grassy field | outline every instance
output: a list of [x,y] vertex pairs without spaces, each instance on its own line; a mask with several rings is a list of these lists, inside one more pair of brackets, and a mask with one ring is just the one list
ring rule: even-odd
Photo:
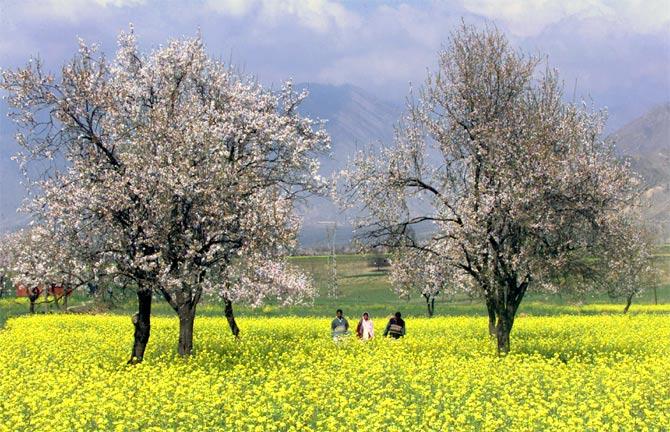
[[[337,257],[338,272],[341,297],[337,299],[327,297],[330,276],[327,257],[293,257],[292,262],[312,274],[320,293],[312,308],[295,308],[287,312],[291,314],[304,315],[331,315],[339,304],[344,309],[361,314],[361,308],[365,308],[376,315],[386,315],[396,309],[400,310],[411,316],[422,316],[426,314],[425,300],[418,294],[407,300],[400,300],[392,291],[386,273],[370,266],[368,257],[359,255],[344,255]],[[592,307],[580,308],[579,305],[609,304],[624,303],[622,299],[613,299],[605,294],[598,294],[581,297],[565,295],[554,295],[530,292],[525,297],[521,307],[520,313],[545,315],[564,312],[587,313],[596,309]],[[463,296],[449,297],[440,296],[437,301],[436,314],[449,316],[460,315],[475,315],[484,314],[485,310],[480,300],[467,298]],[[664,271],[663,281],[656,294],[659,304],[670,303],[670,246],[661,250],[658,256],[660,266]],[[634,300],[634,304],[654,304],[654,292],[650,290],[644,292]]]
[[[271,304],[255,309],[240,305],[236,305],[236,314],[241,317],[322,316],[332,316],[337,308],[342,308],[347,316],[357,318],[366,310],[374,317],[385,317],[398,310],[407,316],[419,317],[426,315],[425,300],[418,294],[409,299],[400,299],[393,293],[385,271],[379,271],[369,263],[369,257],[361,255],[338,255],[337,262],[339,297],[333,298],[328,296],[331,270],[326,256],[298,256],[290,258],[293,263],[311,275],[319,291],[319,296],[310,304],[291,307],[281,307]],[[526,295],[520,309],[520,314],[535,315],[616,313],[623,309],[624,300],[612,299],[604,294],[579,297],[564,295],[551,295],[531,292]],[[81,295],[75,296],[70,302],[73,311],[105,311],[131,315],[136,309],[136,300],[133,293],[129,291],[125,295],[117,293],[115,301],[110,304],[95,304],[91,298]],[[436,316],[476,316],[485,314],[485,309],[481,300],[462,297],[449,297],[439,296],[436,302]],[[657,256],[661,267],[665,271],[663,283],[658,288],[656,294],[658,304],[670,304],[670,245],[660,250]],[[0,300],[0,326],[8,317],[21,315],[29,312],[26,299],[5,298]],[[220,316],[224,313],[221,304],[212,298],[205,298],[199,307],[199,316]],[[650,289],[635,298],[630,312],[635,313],[638,305],[655,303],[654,293]],[[175,316],[163,298],[157,297],[152,310],[155,315]],[[36,310],[40,313],[58,311],[53,304],[39,304]]]

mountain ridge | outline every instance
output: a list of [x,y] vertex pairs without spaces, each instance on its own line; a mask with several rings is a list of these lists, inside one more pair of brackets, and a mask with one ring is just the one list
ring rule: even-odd
[[658,229],[661,241],[670,242],[670,101],[650,109],[645,114],[632,120],[608,137],[615,145],[618,153],[629,161],[631,168],[641,176],[645,183],[645,189],[643,194],[644,204],[644,212],[646,220]]
[[[345,168],[348,161],[358,150],[369,145],[392,142],[395,128],[402,115],[402,106],[381,99],[363,89],[350,84],[336,85],[308,82],[293,85],[298,91],[305,89],[310,93],[298,109],[300,113],[315,119],[324,119],[326,128],[332,139],[331,155],[322,157],[320,173],[325,177],[329,177]],[[662,228],[664,239],[670,241],[670,127],[670,102],[651,108],[643,115],[631,120],[607,137],[614,142],[619,156],[629,159],[632,168],[642,176],[646,183],[645,195],[649,209],[645,213],[650,221]],[[0,119],[0,232],[15,229],[25,223],[25,218],[14,212],[24,194],[18,167],[9,157],[18,149],[12,136],[13,125],[5,119]],[[298,208],[304,221],[301,239],[310,244],[325,241],[325,229],[321,221],[335,221],[341,227],[337,237],[345,242],[352,236],[345,216],[329,199],[314,197]],[[6,105],[2,100],[0,108],[6,113]]]

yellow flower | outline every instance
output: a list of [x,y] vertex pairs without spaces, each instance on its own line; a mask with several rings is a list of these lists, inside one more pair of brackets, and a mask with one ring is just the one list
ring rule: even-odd
[[162,317],[152,318],[152,332],[144,364],[131,367],[125,365],[132,341],[132,325],[127,317],[62,315],[21,317],[9,320],[0,334],[0,431],[64,430],[275,430],[279,431],[390,430],[603,430],[625,428],[670,430],[670,384],[666,376],[670,366],[670,321],[666,314],[653,311],[632,316],[598,315],[536,317],[526,316],[517,320],[512,337],[512,353],[505,358],[497,358],[484,318],[464,317],[409,319],[412,330],[404,340],[394,341],[379,338],[363,344],[351,339],[334,344],[329,336],[327,318],[239,318],[243,334],[239,341],[229,335],[226,319],[203,317],[196,320],[196,354],[185,362],[173,352],[177,342],[177,319]]

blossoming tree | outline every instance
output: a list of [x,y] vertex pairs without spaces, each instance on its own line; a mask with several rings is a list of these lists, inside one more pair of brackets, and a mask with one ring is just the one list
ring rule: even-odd
[[26,160],[62,157],[66,167],[52,170],[39,185],[38,205],[32,207],[39,217],[78,235],[100,250],[95,260],[111,268],[109,273],[133,282],[137,289],[139,306],[132,359],[141,360],[150,334],[151,292],[161,293],[179,317],[179,354],[190,355],[193,345],[193,326],[198,302],[206,294],[223,297],[233,332],[238,332],[232,313],[232,302],[245,301],[257,304],[270,297],[285,303],[297,302],[315,293],[307,278],[289,267],[283,259],[295,240],[298,222],[292,210],[295,201],[322,188],[316,155],[329,146],[329,139],[322,127],[295,111],[306,94],[296,94],[289,83],[274,93],[208,56],[200,38],[176,40],[147,54],[139,51],[133,31],[120,34],[117,56],[111,63],[95,47],[81,43],[77,57],[63,67],[60,78],[43,72],[41,64],[34,61],[25,68],[3,73],[2,88],[9,90],[12,114],[22,129],[19,139]]
[[6,285],[9,280],[10,265],[11,267],[9,252],[9,248],[8,243],[10,239],[9,235],[0,236],[0,241],[2,245],[0,248],[0,299],[6,294]]
[[[603,117],[564,101],[557,73],[551,70],[538,70],[539,60],[515,50],[497,29],[478,29],[463,24],[439,56],[439,72],[429,75],[416,101],[410,100],[407,114],[397,131],[394,145],[376,152],[372,150],[359,153],[344,174],[344,191],[350,203],[364,209],[356,222],[358,235],[373,245],[385,245],[400,253],[420,254],[426,263],[436,262],[447,267],[452,289],[475,289],[485,301],[499,351],[504,354],[510,350],[510,334],[519,305],[529,288],[543,288],[578,254],[609,244],[605,235],[622,210],[634,196],[634,181],[626,166],[617,161],[610,146],[601,139]],[[409,235],[409,227],[431,226],[420,240]]]
[[453,287],[459,286],[451,281],[453,275],[450,271],[449,263],[442,260],[438,257],[427,258],[422,252],[409,248],[403,248],[398,250],[392,259],[390,274],[393,290],[399,297],[409,299],[413,293],[417,293],[425,299],[427,308],[427,316],[432,317],[435,311],[435,301],[438,295],[447,295],[452,293]]
[[656,287],[660,280],[660,273],[654,258],[653,252],[656,236],[652,228],[641,223],[642,217],[635,212],[630,212],[620,219],[619,223],[611,228],[616,231],[607,236],[615,244],[604,250],[596,264],[595,279],[599,286],[613,298],[624,298],[626,302],[622,313],[627,313],[632,303],[633,299],[647,289]]

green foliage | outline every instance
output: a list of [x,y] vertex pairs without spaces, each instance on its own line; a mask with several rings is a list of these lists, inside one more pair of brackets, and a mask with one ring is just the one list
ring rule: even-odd
[[[309,305],[282,307],[272,304],[255,309],[241,305],[235,305],[236,315],[243,317],[248,316],[316,316],[325,317],[334,315],[336,309],[341,307],[349,318],[358,318],[365,310],[378,320],[400,309],[407,316],[426,316],[425,300],[417,295],[407,300],[399,299],[392,291],[387,275],[368,266],[370,255],[338,255],[337,260],[341,296],[336,299],[327,296],[330,273],[327,256],[296,256],[290,258],[291,263],[312,275],[320,295]],[[556,295],[529,293],[519,309],[522,314],[535,315],[621,313],[624,303],[614,304],[606,293],[587,295]],[[483,316],[487,313],[481,301],[462,296],[449,298],[440,295],[436,302],[435,314],[439,316]],[[0,300],[0,326],[10,317],[28,313],[28,305],[25,299],[5,298]],[[136,298],[132,293],[115,291],[116,300],[111,307],[114,312],[131,315],[137,311]],[[70,310],[76,312],[100,312],[103,307],[86,295],[80,294],[70,299]],[[223,305],[214,299],[206,297],[198,307],[198,314],[204,316],[223,316]],[[666,270],[662,284],[657,289],[658,303],[670,304],[670,273]],[[161,297],[156,297],[152,310],[154,315],[174,316],[174,312]],[[654,304],[654,292],[646,289],[633,303],[630,313],[635,313],[640,304]],[[657,257],[661,266],[670,267],[670,255],[664,256],[663,251],[670,251],[670,246],[666,246]],[[38,313],[44,313],[44,308],[39,306]],[[59,312],[52,307],[50,312]]]

